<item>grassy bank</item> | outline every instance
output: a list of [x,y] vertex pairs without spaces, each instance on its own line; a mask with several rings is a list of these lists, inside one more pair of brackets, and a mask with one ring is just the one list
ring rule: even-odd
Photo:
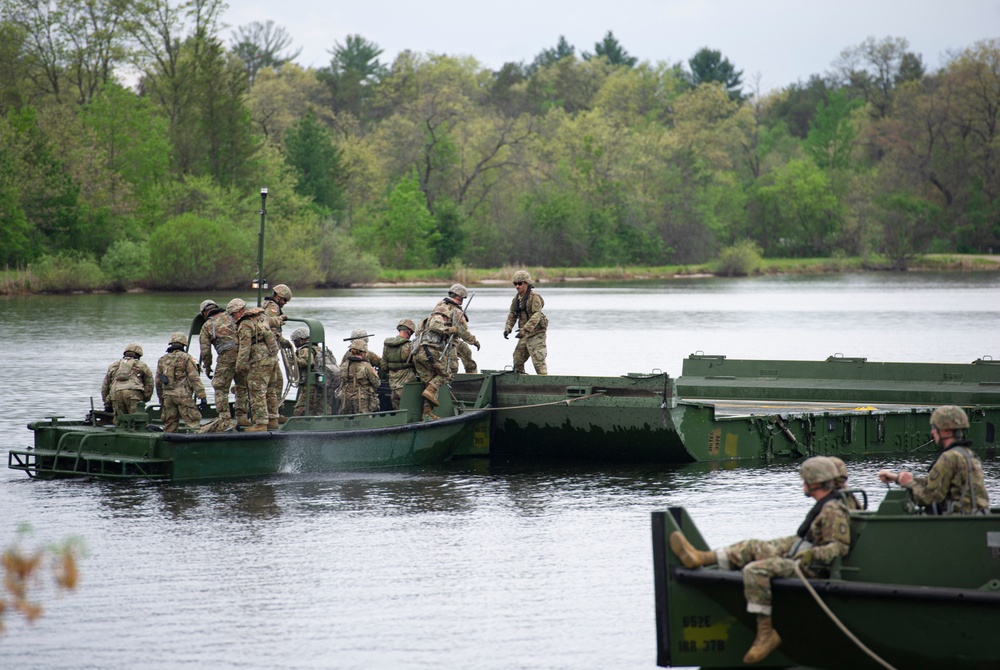
[[[506,284],[517,269],[527,269],[538,283],[585,281],[629,281],[682,279],[688,277],[714,276],[719,273],[719,264],[712,262],[693,265],[672,265],[652,267],[628,266],[594,268],[576,267],[505,266],[497,268],[471,268],[456,264],[447,267],[410,270],[382,269],[374,282],[361,284],[356,286],[378,286],[444,284],[456,282],[469,285],[484,284]],[[28,269],[8,269],[0,271],[0,295],[23,295],[37,293],[91,292],[109,290],[111,283],[91,273],[71,272],[39,272]],[[760,259],[751,276],[786,274],[824,274],[850,272],[870,272],[893,271],[891,261],[879,257],[851,258],[795,259]],[[919,257],[910,263],[907,271],[957,271],[1000,270],[1000,255],[933,254]]]
[[[626,266],[598,268],[567,268],[531,266],[507,266],[499,268],[468,268],[459,266],[421,270],[397,270],[383,269],[374,285],[421,284],[456,282],[472,285],[509,282],[513,272],[519,269],[527,269],[535,280],[544,283],[576,281],[619,281],[680,279],[697,276],[715,276],[718,270],[716,262],[693,265],[673,265],[652,267]],[[781,274],[824,274],[848,272],[875,272],[892,271],[892,264],[888,259],[873,257],[853,257],[847,258],[793,259],[761,259],[759,266],[750,276],[759,276]],[[944,254],[933,254],[914,259],[907,271],[955,271],[1000,270],[1000,256]]]

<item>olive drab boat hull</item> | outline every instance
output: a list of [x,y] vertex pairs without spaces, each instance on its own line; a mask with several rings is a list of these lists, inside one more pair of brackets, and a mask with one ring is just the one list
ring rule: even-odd
[[[979,670],[1000,667],[1000,650],[996,632],[1000,627],[1000,509],[987,516],[932,516],[916,513],[907,504],[904,490],[891,491],[877,511],[851,512],[852,551],[835,565],[830,579],[809,580],[822,601],[863,645],[896,668],[940,668]],[[742,657],[755,639],[756,616],[747,612],[741,572],[715,568],[685,569],[669,547],[669,534],[680,529],[698,549],[709,548],[685,508],[652,513],[652,525],[658,666],[696,666],[704,668],[743,668]],[[755,667],[884,668],[838,628],[797,578],[773,579],[773,624],[783,640],[780,647]]]
[[[972,422],[969,434],[975,449],[996,450],[1000,420],[1000,363],[983,359],[970,364],[874,363],[862,358],[831,357],[823,361],[732,360],[722,356],[692,355],[683,362],[682,376],[675,379],[663,373],[625,375],[621,377],[529,375],[510,372],[494,373],[491,454],[499,456],[585,459],[642,462],[761,461],[821,454],[845,456],[900,455],[934,449],[929,430],[929,416],[936,406],[955,403],[965,408]],[[457,398],[471,400],[482,375],[459,375],[454,385]]]
[[[143,407],[137,414],[123,417],[118,427],[103,425],[92,410],[89,420],[64,422],[59,416],[27,425],[34,433],[33,448],[9,450],[8,467],[42,479],[85,477],[104,479],[142,479],[191,482],[288,473],[315,472],[437,464],[461,456],[486,456],[489,452],[490,417],[484,409],[491,395],[492,377],[483,377],[468,403],[454,403],[450,395],[442,394],[437,421],[422,421],[422,384],[412,383],[404,387],[399,410],[347,415],[292,416],[295,401],[285,400],[283,415],[290,417],[276,429],[260,432],[229,431],[203,434],[185,429],[175,433],[162,433],[158,406]],[[325,336],[322,324],[312,319],[288,319],[308,326],[311,340],[325,352]],[[324,384],[323,375],[310,371],[298,392],[308,394],[312,384]],[[191,322],[189,341],[195,341],[204,321],[200,315]],[[212,409],[202,419],[217,417]],[[323,407],[330,407],[325,397]]]

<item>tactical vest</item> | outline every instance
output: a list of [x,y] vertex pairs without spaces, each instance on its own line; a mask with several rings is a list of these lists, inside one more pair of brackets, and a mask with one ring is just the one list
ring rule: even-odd
[[111,387],[112,392],[127,390],[144,390],[143,380],[140,375],[141,364],[137,358],[125,357],[118,364]]
[[165,393],[169,395],[191,396],[191,392],[188,377],[188,355],[182,351],[174,351],[164,356],[159,380]]
[[211,325],[211,340],[216,351],[220,355],[224,352],[236,347],[238,343],[236,334],[237,324],[228,313],[222,311],[217,314],[210,316],[208,321]]
[[406,344],[412,344],[409,338],[405,338],[400,336],[395,336],[385,339],[384,346],[383,365],[390,371],[395,371],[413,367],[408,363],[409,357],[408,353],[404,356],[403,349]]

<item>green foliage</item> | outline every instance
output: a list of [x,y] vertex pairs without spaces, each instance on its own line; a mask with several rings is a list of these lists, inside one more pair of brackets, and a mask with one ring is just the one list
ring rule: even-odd
[[[613,32],[609,30],[601,42],[595,43],[595,52],[594,57],[604,57],[612,66],[620,66],[628,68],[634,67],[639,60],[635,57],[631,56],[622,46],[618,40],[614,37]],[[586,53],[582,55],[585,60],[590,60],[592,56]]]
[[427,267],[433,263],[433,248],[442,238],[437,231],[435,219],[428,209],[424,195],[415,176],[400,179],[389,195],[387,206],[375,216],[373,221],[355,228],[354,234],[362,248],[373,251],[383,264],[399,268]]
[[882,214],[882,242],[880,250],[891,260],[894,270],[905,270],[916,255],[924,250],[934,233],[937,219],[940,215],[940,208],[925,200],[902,192],[879,196],[878,201]]
[[445,198],[437,202],[434,215],[438,235],[432,245],[435,266],[444,266],[457,259],[461,258],[464,252],[467,236],[463,228],[464,218],[460,209],[451,199]]
[[207,219],[193,214],[183,214],[168,220],[153,232],[149,241],[151,283],[157,288],[174,290],[185,289],[215,289],[232,288],[247,283],[253,274],[253,263],[256,258],[254,238],[249,231],[237,229],[223,221]]
[[379,277],[381,266],[378,259],[374,254],[362,251],[349,233],[339,228],[333,227],[324,235],[322,250],[323,265],[326,269],[325,284],[332,286],[346,286],[373,282]]
[[734,66],[727,58],[723,58],[721,52],[704,47],[694,54],[688,61],[691,72],[691,84],[695,87],[708,83],[714,83],[721,84],[727,91],[731,99],[738,101],[742,100],[742,70],[737,71]]
[[721,250],[718,256],[716,273],[725,276],[747,276],[754,273],[760,268],[762,260],[760,247],[754,242],[750,240],[742,240]]
[[299,172],[295,192],[310,198],[330,212],[336,214],[346,208],[344,188],[346,176],[341,153],[333,143],[331,133],[319,124],[314,113],[310,110],[305,117],[291,127],[285,135],[285,142],[288,163]]
[[138,286],[149,276],[150,266],[150,259],[148,245],[144,242],[134,242],[123,238],[112,244],[101,260],[101,269],[114,288],[124,290]]
[[847,169],[851,163],[851,156],[857,131],[851,119],[852,111],[862,105],[861,100],[849,100],[846,91],[842,89],[830,93],[826,101],[818,104],[806,140],[805,147],[808,153],[819,167],[824,169],[829,168],[840,170]]
[[66,251],[53,255],[46,255],[30,265],[29,269],[36,283],[33,289],[46,292],[90,291],[107,288],[109,284],[100,267],[91,255],[78,252]]

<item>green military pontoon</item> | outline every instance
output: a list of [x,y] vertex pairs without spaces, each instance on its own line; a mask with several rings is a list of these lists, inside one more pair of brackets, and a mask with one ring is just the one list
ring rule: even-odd
[[[823,607],[798,578],[773,579],[773,622],[783,641],[780,647],[756,667],[805,667],[832,670],[882,668],[947,668],[951,670],[982,670],[1000,668],[1000,508],[989,515],[961,516],[933,516],[920,514],[910,505],[905,490],[890,491],[878,510],[851,512],[852,551],[835,565],[830,579],[809,580]],[[699,549],[709,549],[686,509],[678,507],[652,514],[652,524],[658,665],[665,667],[743,668],[742,657],[755,638],[755,615],[747,613],[741,572],[715,568],[686,569],[668,547],[670,533],[679,529]],[[848,633],[844,632],[823,609],[825,605]]]
[[[659,371],[615,377],[532,375],[498,372],[492,390],[491,404],[495,407],[490,454],[500,456],[590,459],[641,462],[677,462],[761,460],[822,454],[846,456],[899,455],[932,448],[928,423],[931,410],[944,403],[964,406],[972,423],[969,434],[976,448],[996,449],[1000,419],[1000,361],[980,360],[967,364],[907,363],[879,363],[833,355],[824,361],[736,360],[696,353],[685,359],[681,377],[674,379]],[[454,385],[457,397],[471,402],[478,392],[482,375],[460,375]]]
[[[104,479],[148,479],[184,482],[297,472],[317,472],[441,463],[458,456],[486,456],[489,452],[489,416],[484,409],[491,395],[492,376],[479,377],[479,388],[468,403],[456,403],[445,393],[437,410],[440,420],[422,421],[422,385],[418,382],[405,386],[399,410],[347,415],[291,416],[279,429],[255,433],[235,431],[203,433],[183,429],[175,433],[163,433],[157,405],[123,418],[118,428],[98,419],[103,413],[92,411],[86,421],[61,421],[59,416],[27,424],[34,433],[34,447],[9,450],[8,467],[38,478],[94,477]],[[311,342],[318,343],[320,352],[325,350],[323,325],[313,319],[288,319],[308,326]],[[310,371],[298,392],[308,394],[312,384],[325,384],[322,376]],[[190,328],[192,342],[197,337],[202,321],[199,315]],[[285,415],[292,415],[294,400],[285,401]],[[216,416],[210,411],[205,418]]]

